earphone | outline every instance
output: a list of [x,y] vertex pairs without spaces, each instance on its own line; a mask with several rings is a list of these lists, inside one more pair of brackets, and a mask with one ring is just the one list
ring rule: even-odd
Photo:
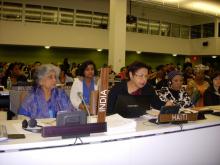
[[30,119],[28,122],[26,119],[22,121],[22,128],[27,131],[35,133],[40,133],[42,129],[42,126],[38,125],[37,126],[37,122],[36,119],[32,119],[34,118]]
[[170,87],[172,85],[172,81],[170,79],[168,82],[168,86]]

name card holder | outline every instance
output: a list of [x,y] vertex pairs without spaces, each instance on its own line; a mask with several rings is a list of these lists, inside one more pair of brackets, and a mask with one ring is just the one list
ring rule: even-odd
[[198,113],[180,113],[176,114],[160,114],[158,117],[158,122],[161,123],[185,123],[189,121],[196,121],[198,116]]
[[99,95],[98,102],[98,117],[97,121],[98,123],[105,122],[107,106],[108,92],[108,83],[110,68],[101,68],[100,75],[100,81],[99,92],[98,97]]

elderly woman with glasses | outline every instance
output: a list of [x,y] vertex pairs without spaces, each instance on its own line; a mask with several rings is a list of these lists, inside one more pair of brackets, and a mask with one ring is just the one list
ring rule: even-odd
[[51,64],[44,64],[40,66],[36,69],[36,70],[34,78],[34,84],[32,88],[32,89],[27,96],[23,101],[19,109],[19,115],[23,115],[32,118],[55,118],[58,111],[72,111],[76,110],[72,105],[70,100],[68,96],[63,89],[57,88],[56,89],[56,84],[59,76],[60,70],[59,68]]
[[[127,73],[128,75],[128,81],[123,81],[116,85],[111,88],[108,95],[107,112],[109,114],[111,114],[118,113],[116,107],[115,109],[116,102],[118,98],[119,95],[133,95],[137,96],[144,95],[149,96],[145,98],[150,98],[150,100],[148,100],[153,108],[159,109],[166,103],[163,103],[155,93],[154,89],[148,83],[147,85],[148,73],[148,66],[145,64],[141,62],[136,61],[129,65]],[[169,105],[169,103],[166,104]]]

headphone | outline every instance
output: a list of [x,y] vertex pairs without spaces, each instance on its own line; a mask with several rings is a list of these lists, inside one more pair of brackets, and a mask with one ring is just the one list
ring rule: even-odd
[[32,119],[34,118],[30,119],[28,122],[26,119],[22,121],[22,128],[27,131],[35,133],[41,133],[42,127],[43,126],[37,125],[37,123],[36,119]]

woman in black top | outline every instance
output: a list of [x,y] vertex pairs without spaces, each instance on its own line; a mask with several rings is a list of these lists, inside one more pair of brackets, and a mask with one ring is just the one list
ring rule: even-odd
[[152,99],[148,100],[150,102],[151,106],[157,109],[161,109],[159,108],[165,104],[166,103],[161,102],[159,98],[155,93],[154,89],[148,84],[147,85],[148,72],[148,68],[146,64],[139,62],[133,62],[128,68],[128,73],[127,71],[128,77],[128,81],[123,81],[110,89],[108,96],[107,113],[109,114],[118,113],[116,109],[115,108],[116,102],[119,95],[144,95],[149,96],[146,98],[150,98]]
[[210,85],[208,89],[205,91],[204,96],[204,104],[205,106],[216,105],[220,105],[220,71],[216,71],[213,75],[212,80],[212,85]]

